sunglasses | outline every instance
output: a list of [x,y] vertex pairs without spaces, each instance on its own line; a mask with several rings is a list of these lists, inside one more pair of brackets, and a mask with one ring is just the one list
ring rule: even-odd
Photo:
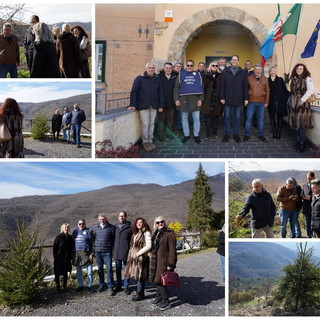
[[164,220],[160,221],[157,221],[156,224],[161,224],[159,223],[164,224]]
[[213,64],[212,67],[218,67],[218,65]]
[[77,225],[85,225],[85,223],[80,223]]
[[193,67],[193,65],[187,65],[187,67]]

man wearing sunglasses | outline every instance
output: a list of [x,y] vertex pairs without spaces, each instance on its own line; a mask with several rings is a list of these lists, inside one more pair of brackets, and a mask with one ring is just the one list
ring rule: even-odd
[[85,219],[80,219],[78,223],[78,227],[74,230],[72,235],[75,242],[75,247],[73,263],[76,267],[77,273],[78,289],[77,287],[76,292],[80,292],[80,291],[84,290],[83,281],[82,269],[85,265],[87,274],[87,283],[89,292],[95,292],[92,286],[93,280],[93,268],[92,264],[93,260],[92,234],[90,229],[86,227]]
[[187,60],[186,66],[186,70],[181,70],[177,78],[175,83],[174,96],[175,103],[177,108],[181,111],[182,117],[182,123],[184,136],[181,142],[185,143],[189,140],[190,136],[189,122],[188,119],[189,112],[191,112],[193,117],[193,129],[194,139],[196,143],[202,143],[199,135],[200,129],[200,109],[204,98],[203,89],[203,85],[202,78],[199,72],[193,70],[194,64],[193,60]]

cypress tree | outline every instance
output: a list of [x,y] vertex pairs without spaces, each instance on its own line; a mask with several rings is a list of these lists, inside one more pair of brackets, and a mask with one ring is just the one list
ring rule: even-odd
[[213,218],[212,202],[212,198],[213,194],[210,186],[208,178],[200,162],[198,169],[196,173],[196,177],[194,181],[194,190],[191,197],[188,201],[189,208],[188,211],[188,216],[185,225],[187,229],[192,230],[199,230],[201,233],[206,230],[210,228],[210,224]]

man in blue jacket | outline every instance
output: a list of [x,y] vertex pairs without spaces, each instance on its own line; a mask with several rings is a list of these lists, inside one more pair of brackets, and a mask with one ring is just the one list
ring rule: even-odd
[[[93,229],[93,237],[94,251],[98,268],[99,282],[99,292],[106,290],[106,286],[108,287],[108,291],[110,296],[115,296],[115,291],[113,290],[114,284],[113,272],[112,267],[112,250],[114,245],[115,233],[115,227],[107,222],[107,218],[105,214],[101,213],[99,216],[99,222]],[[105,282],[104,271],[103,267],[105,263],[106,267],[106,271],[108,276],[107,286]]]
[[[129,250],[132,233],[132,229],[131,222],[127,220],[127,214],[125,211],[121,211],[118,216],[118,221],[115,226],[115,238],[114,253],[114,257],[116,265],[116,269],[117,283],[116,291],[122,291],[122,264],[126,269],[127,262],[127,258]],[[129,285],[129,279],[124,278],[124,293],[129,296],[130,292],[128,287]]]
[[80,109],[79,104],[75,104],[74,106],[74,110],[72,111],[71,118],[71,123],[73,135],[73,144],[77,144],[77,148],[80,148],[80,133],[82,125],[82,123],[86,120],[86,116],[84,110]]
[[247,72],[242,69],[239,65],[239,58],[237,55],[233,55],[231,59],[231,66],[227,67],[224,71],[221,76],[220,87],[220,100],[223,105],[225,105],[224,115],[225,127],[225,135],[222,141],[227,142],[230,136],[230,127],[231,113],[234,109],[234,121],[233,136],[236,142],[242,142],[239,135],[240,119],[240,115],[241,107],[248,104],[248,91]]
[[164,96],[163,87],[160,79],[155,73],[155,65],[151,63],[147,63],[146,70],[143,75],[139,75],[134,81],[130,96],[130,105],[129,110],[134,111],[138,110],[141,124],[141,135],[143,146],[146,151],[151,151],[157,147],[153,142],[154,135],[155,119],[158,111],[162,113],[164,105]]
[[252,213],[251,225],[252,231],[252,238],[261,238],[263,230],[267,238],[274,238],[274,233],[272,228],[274,223],[274,217],[276,214],[276,207],[270,194],[263,187],[262,181],[259,179],[254,179],[252,182],[252,193],[248,195],[244,206],[242,210],[236,217],[240,221],[251,209]]

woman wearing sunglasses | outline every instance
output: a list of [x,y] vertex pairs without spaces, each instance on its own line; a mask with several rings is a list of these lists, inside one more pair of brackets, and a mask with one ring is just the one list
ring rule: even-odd
[[220,101],[220,73],[218,62],[215,61],[210,63],[209,67],[204,79],[204,92],[205,90],[204,98],[204,102],[202,108],[200,112],[207,115],[206,128],[205,140],[213,139],[217,139],[219,121],[219,117],[222,115],[223,107]]
[[164,272],[171,271],[175,269],[177,260],[176,245],[176,237],[174,231],[168,228],[163,217],[160,216],[154,219],[154,227],[152,239],[152,253],[150,267],[150,274],[149,279],[157,284],[157,293],[155,298],[152,303],[153,305],[157,305],[162,312],[170,307],[168,295],[167,288],[166,286],[161,285],[161,276]]

